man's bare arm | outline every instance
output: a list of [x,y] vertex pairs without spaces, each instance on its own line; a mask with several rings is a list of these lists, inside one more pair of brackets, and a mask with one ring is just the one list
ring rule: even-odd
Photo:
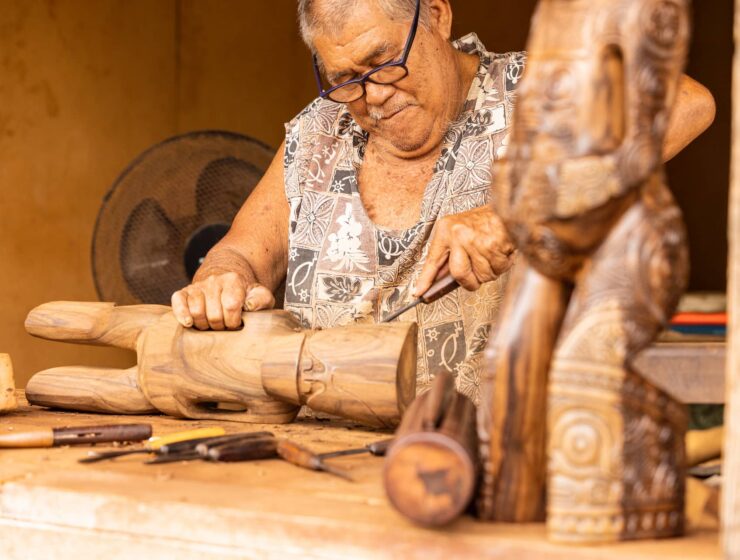
[[[489,205],[463,213],[447,216],[437,221],[426,261],[415,287],[414,295],[418,297],[428,289],[443,271],[448,270],[464,288],[471,290],[478,289],[482,283],[495,279],[513,263],[514,253],[504,225]],[[707,88],[685,74],[681,79],[677,96],[666,134],[663,156],[666,161],[675,156],[712,124],[715,114],[715,105],[713,97]]]
[[202,331],[209,328],[217,330],[239,328],[242,310],[254,311],[274,307],[273,293],[283,279],[287,266],[289,207],[284,194],[284,174],[283,165],[284,145],[281,145],[268,170],[238,213],[227,235],[211,249],[196,274],[191,285],[173,294],[172,299],[173,310],[179,322],[187,327],[194,326]]

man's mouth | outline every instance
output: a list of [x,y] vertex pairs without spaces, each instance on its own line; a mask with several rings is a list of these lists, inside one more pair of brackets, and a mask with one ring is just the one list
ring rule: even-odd
[[402,112],[411,106],[410,104],[406,104],[387,112],[384,112],[369,110],[368,114],[374,121],[379,122],[382,120],[389,120]]

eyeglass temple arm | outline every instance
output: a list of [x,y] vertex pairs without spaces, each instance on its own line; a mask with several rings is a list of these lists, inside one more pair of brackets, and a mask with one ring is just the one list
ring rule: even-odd
[[324,97],[327,93],[324,89],[322,84],[320,72],[318,65],[318,60],[315,54],[312,55],[313,61],[313,66],[314,74],[318,88],[320,93],[320,97]]
[[406,42],[402,63],[405,64],[409,55],[410,51],[410,47],[414,40],[417,30],[420,17],[420,12],[421,0],[417,0],[416,5],[414,18],[412,23],[411,30]]

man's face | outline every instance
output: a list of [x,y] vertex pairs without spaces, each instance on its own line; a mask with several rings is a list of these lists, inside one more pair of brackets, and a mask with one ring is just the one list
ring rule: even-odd
[[[455,112],[459,99],[450,99],[449,85],[457,79],[454,59],[444,37],[434,29],[426,30],[420,25],[407,62],[409,75],[394,84],[383,85],[366,82],[366,96],[348,104],[349,111],[363,129],[389,143],[396,149],[410,155],[432,148],[440,142]],[[359,2],[338,34],[316,36],[314,43],[328,80],[333,85],[360,76],[380,64],[400,59],[412,22],[393,22],[374,1]]]

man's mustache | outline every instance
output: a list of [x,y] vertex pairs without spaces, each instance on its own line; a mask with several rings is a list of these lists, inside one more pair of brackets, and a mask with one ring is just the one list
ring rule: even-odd
[[407,107],[411,106],[411,103],[403,103],[390,107],[380,107],[368,106],[367,108],[368,116],[373,120],[377,122],[383,119],[388,118],[394,115]]

